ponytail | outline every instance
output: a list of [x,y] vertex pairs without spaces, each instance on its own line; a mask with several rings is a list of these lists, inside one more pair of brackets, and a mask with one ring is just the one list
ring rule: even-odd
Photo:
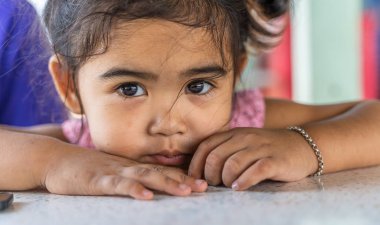
[[253,5],[260,13],[260,14],[269,19],[271,19],[279,17],[283,15],[288,11],[289,7],[289,0],[248,0],[248,5]]
[[246,50],[250,52],[254,52],[258,50],[268,49],[273,47],[278,44],[281,39],[281,36],[285,28],[285,24],[281,17],[286,14],[289,10],[290,0],[244,0],[246,5],[246,13],[243,13],[243,19],[246,23],[245,29],[242,30],[244,35],[246,46],[245,45]]

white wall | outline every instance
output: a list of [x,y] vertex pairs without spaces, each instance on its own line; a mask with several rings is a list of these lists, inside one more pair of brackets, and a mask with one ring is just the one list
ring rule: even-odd
[[315,103],[322,104],[349,101],[354,101],[362,98],[361,61],[361,24],[362,0],[295,0],[294,14],[292,26],[293,70],[293,99],[299,102],[306,103]]

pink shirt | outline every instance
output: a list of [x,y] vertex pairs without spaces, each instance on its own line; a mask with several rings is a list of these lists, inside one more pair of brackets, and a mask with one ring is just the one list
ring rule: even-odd
[[[242,127],[250,127],[261,128],[264,126],[265,114],[265,105],[263,96],[260,91],[255,89],[256,90],[249,90],[237,92],[235,96],[231,122],[230,125],[231,128]],[[80,146],[90,148],[94,148],[91,138],[90,134],[89,129],[85,122],[82,127],[82,121],[78,119],[73,119],[65,121],[62,125],[63,131],[65,136],[71,143],[75,143]]]

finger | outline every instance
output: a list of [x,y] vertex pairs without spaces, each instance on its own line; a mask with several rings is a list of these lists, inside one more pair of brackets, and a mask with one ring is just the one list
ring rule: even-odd
[[149,168],[141,167],[127,167],[121,171],[122,176],[133,179],[139,182],[146,187],[155,190],[164,192],[168,194],[180,196],[185,196],[191,194],[191,188],[187,185],[179,182],[160,172],[153,170]]
[[205,192],[207,189],[208,185],[206,181],[200,179],[196,179],[185,174],[183,170],[171,168],[167,168],[163,170],[163,173],[173,179],[180,183],[186,184],[187,185],[191,188],[193,192]]
[[[241,140],[247,137],[247,135],[242,136],[242,135],[235,134],[233,137],[219,145],[215,149],[210,152],[206,159],[206,162],[204,168],[204,172],[205,178],[209,184],[213,185],[217,185],[222,183],[223,177],[223,171],[226,166],[225,164],[228,162],[229,158],[241,151],[248,152],[254,153],[256,147],[250,146],[248,142]],[[249,161],[247,167],[258,159],[256,157],[252,161],[253,156],[239,159],[239,161]],[[231,165],[236,167],[240,165]],[[232,181],[228,184],[231,185]],[[247,150],[250,148],[250,151]]]
[[193,177],[199,179],[203,176],[204,168],[208,154],[214,149],[225,142],[232,138],[234,136],[229,132],[222,132],[224,133],[219,133],[212,136],[203,141],[198,147],[190,163],[189,168],[188,174]]
[[107,176],[103,176],[97,179],[95,185],[91,189],[94,195],[113,195],[130,196],[136,199],[144,200],[148,200],[153,199],[154,195],[151,191],[147,189],[141,184],[134,180],[126,178],[116,175],[109,175]]
[[206,181],[200,179],[196,179],[192,177],[187,175],[184,170],[179,168],[169,167],[157,165],[142,165],[142,167],[150,168],[154,170],[162,173],[166,175],[180,183],[186,184],[187,185],[191,188],[193,192],[204,192],[206,191],[208,186]]
[[247,149],[247,148],[242,150],[235,153],[226,160],[223,167],[222,173],[222,180],[224,185],[228,187],[231,187],[232,183],[246,170],[261,158],[266,157],[267,157],[267,154],[261,149]]
[[240,151],[242,151],[246,149],[245,147],[241,149],[237,149],[239,148],[238,144],[233,142],[231,138],[231,140],[223,143],[216,148],[207,156],[204,168],[204,175],[207,182],[212,185],[219,185],[222,181],[222,172],[225,164],[229,157]]
[[153,199],[154,195],[153,192],[144,187],[142,184],[136,181],[129,179],[124,179],[120,181],[116,188],[116,194],[121,195],[123,195],[125,192],[132,197],[136,199],[143,200],[149,200]]
[[269,158],[265,158],[259,160],[246,170],[237,180],[233,182],[232,187],[235,190],[245,190],[258,183],[267,179],[269,179],[275,175],[276,171],[276,166],[273,160]]

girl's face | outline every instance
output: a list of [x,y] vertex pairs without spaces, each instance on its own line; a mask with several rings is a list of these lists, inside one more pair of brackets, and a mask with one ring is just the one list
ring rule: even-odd
[[[93,142],[97,149],[116,155],[127,157],[145,163],[153,163],[174,166],[183,166],[190,160],[192,155],[201,141],[210,135],[228,128],[231,114],[234,79],[232,63],[223,64],[220,52],[215,46],[208,32],[201,29],[192,29],[178,24],[160,20],[139,20],[131,23],[121,24],[114,29],[107,52],[91,58],[78,70],[78,87]],[[227,61],[231,62],[230,55],[226,55]]]

